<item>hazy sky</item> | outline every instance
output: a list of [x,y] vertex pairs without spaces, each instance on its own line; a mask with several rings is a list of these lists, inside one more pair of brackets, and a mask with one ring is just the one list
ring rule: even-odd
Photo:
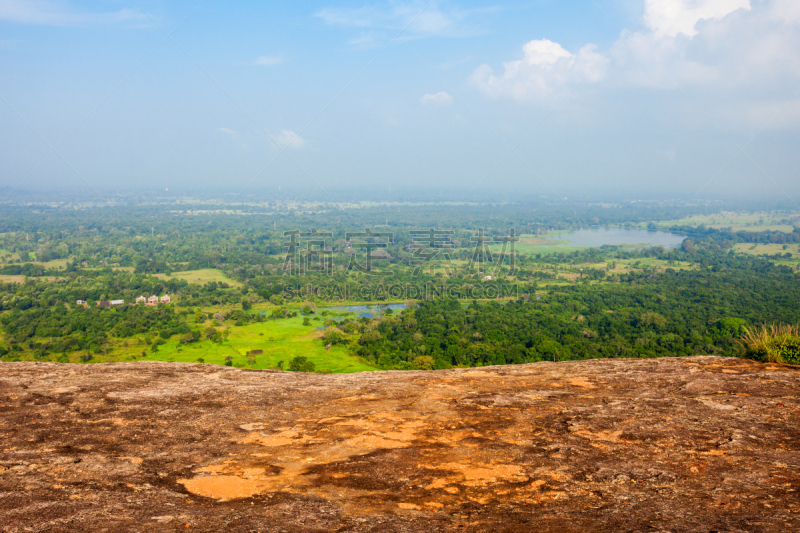
[[528,191],[629,189],[704,196],[720,191],[800,197],[800,0],[783,0],[393,1],[290,2],[109,0],[0,0],[0,187],[144,187],[258,189],[297,186],[445,187],[518,189]]

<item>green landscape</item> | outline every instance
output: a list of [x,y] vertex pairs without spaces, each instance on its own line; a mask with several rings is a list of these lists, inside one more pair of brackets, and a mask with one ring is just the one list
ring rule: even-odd
[[[478,213],[468,206],[450,208],[445,225],[431,230],[441,210],[427,205],[337,205],[335,216],[299,202],[283,212],[260,213],[261,207],[225,206],[211,214],[198,211],[166,213],[152,206],[130,207],[122,219],[115,211],[18,207],[2,219],[0,270],[2,339],[0,353],[5,361],[27,360],[84,363],[148,360],[213,364],[247,368],[344,373],[388,369],[430,369],[599,358],[701,355],[748,356],[745,333],[766,324],[797,324],[800,319],[800,228],[796,211],[725,210],[706,205],[676,205],[610,209],[588,205],[565,208],[546,204],[488,207]],[[590,245],[570,242],[574,235],[617,239],[616,244]],[[139,220],[138,227],[124,223],[127,218]],[[168,294],[170,303],[157,303]]]

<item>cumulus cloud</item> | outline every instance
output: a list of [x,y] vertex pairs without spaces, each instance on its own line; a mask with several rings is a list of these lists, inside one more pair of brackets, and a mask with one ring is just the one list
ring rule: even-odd
[[231,129],[224,127],[222,127],[217,130],[218,131],[231,137],[237,140],[239,136],[238,132],[235,131]]
[[800,3],[796,0],[774,0],[772,3],[772,11],[775,16],[791,23],[800,24]]
[[645,23],[654,33],[656,37],[675,36],[682,34],[692,37],[698,34],[697,25],[701,20],[719,20],[740,9],[751,10],[750,0],[645,0]]
[[452,104],[453,100],[451,96],[447,93],[442,91],[434,94],[425,94],[420,98],[420,102],[424,105],[430,104],[437,106],[448,106]]
[[284,129],[277,134],[272,135],[273,138],[282,149],[290,148],[299,149],[307,142],[293,131]]
[[[645,9],[644,28],[635,32],[623,31],[618,41],[606,51],[598,51],[594,45],[588,44],[576,52],[567,50],[559,44],[546,39],[532,40],[522,47],[522,57],[503,63],[503,72],[497,73],[486,63],[475,69],[470,79],[473,85],[490,98],[510,98],[517,101],[549,106],[573,89],[576,98],[586,94],[587,86],[595,88],[590,92],[600,98],[614,91],[646,90],[668,91],[681,90],[689,99],[706,102],[703,108],[705,113],[743,124],[763,125],[767,120],[763,112],[788,101],[800,85],[800,0],[641,0]],[[772,124],[787,124],[782,118]]]
[[125,9],[116,12],[94,13],[79,11],[66,2],[47,0],[0,0],[0,19],[16,23],[58,26],[81,26],[95,24],[105,24],[144,19],[145,15],[137,10]]
[[254,64],[261,66],[272,66],[280,64],[283,62],[283,58],[279,56],[260,56],[255,60]]
[[523,46],[523,59],[505,62],[503,74],[496,76],[490,66],[484,64],[474,71],[470,81],[490,97],[509,96],[519,101],[540,100],[568,86],[572,86],[584,80],[595,82],[602,80],[605,76],[608,60],[596,52],[596,46],[591,44],[585,46],[576,54],[570,53],[559,44],[546,39],[530,41]]

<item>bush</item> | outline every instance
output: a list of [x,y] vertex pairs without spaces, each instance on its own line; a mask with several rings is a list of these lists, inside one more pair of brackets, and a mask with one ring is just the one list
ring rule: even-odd
[[297,356],[290,361],[289,366],[289,371],[300,372],[314,372],[315,368],[315,364],[307,359],[307,357],[301,356]]
[[329,328],[324,332],[322,339],[325,344],[329,344],[334,345],[343,344],[347,342],[347,340],[338,329],[334,328]]
[[760,330],[744,328],[744,334],[740,343],[745,347],[747,356],[758,360],[784,364],[800,364],[800,327],[788,325],[775,325],[769,326],[763,325]]

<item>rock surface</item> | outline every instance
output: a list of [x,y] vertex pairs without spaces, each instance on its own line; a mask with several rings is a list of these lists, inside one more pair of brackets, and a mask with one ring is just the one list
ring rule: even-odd
[[798,425],[798,368],[733,359],[699,357],[677,359],[601,360],[427,372],[381,372],[345,375],[326,375],[240,370],[217,366],[149,362],[94,365],[0,363],[0,531],[32,531],[381,531],[431,532],[440,531],[800,531],[800,447]]

